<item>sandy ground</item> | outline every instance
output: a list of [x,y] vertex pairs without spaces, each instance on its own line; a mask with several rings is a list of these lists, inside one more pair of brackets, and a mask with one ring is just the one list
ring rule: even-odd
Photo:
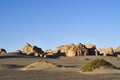
[[119,80],[120,78],[120,69],[116,70],[108,70],[103,72],[107,72],[107,71],[110,73],[102,74],[97,74],[100,71],[96,71],[96,74],[85,74],[79,72],[79,68],[86,63],[93,59],[98,58],[102,58],[110,62],[119,68],[120,68],[120,60],[119,60],[115,57],[109,57],[97,56],[99,57],[93,56],[85,56],[87,57],[81,56],[73,58],[59,57],[61,58],[49,58],[43,59],[41,60],[46,60],[57,65],[62,65],[63,67],[56,68],[52,68],[43,70],[22,71],[18,70],[32,63],[41,59],[41,58],[27,56],[21,55],[14,53],[9,54],[3,55],[0,56],[0,80]]

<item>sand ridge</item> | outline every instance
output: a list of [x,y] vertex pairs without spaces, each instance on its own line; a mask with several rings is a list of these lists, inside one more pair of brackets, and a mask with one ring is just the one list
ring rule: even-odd
[[56,65],[45,60],[41,60],[34,62],[31,64],[19,70],[43,70],[53,68],[57,68],[57,65]]

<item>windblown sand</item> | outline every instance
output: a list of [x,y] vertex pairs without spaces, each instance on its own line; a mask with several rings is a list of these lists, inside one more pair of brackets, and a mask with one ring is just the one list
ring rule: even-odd
[[[80,73],[79,70],[80,67],[90,61],[96,58],[102,58],[106,60],[114,65],[119,68],[120,68],[120,60],[115,57],[109,57],[97,56],[99,57],[93,56],[87,56],[85,57],[83,56],[71,58],[62,57],[58,58],[46,58],[41,60],[47,60],[48,62],[53,63],[57,65],[62,65],[62,67],[51,67],[51,63],[49,66],[48,64],[45,63],[42,67],[37,67],[42,65],[40,64],[38,65],[38,64],[34,62],[38,61],[42,59],[38,57],[33,57],[21,55],[17,55],[16,53],[13,54],[8,54],[0,56],[0,80],[119,80],[120,78],[120,69],[116,70],[117,69],[103,69],[95,70],[94,72],[85,74],[86,73]],[[34,63],[37,64],[37,65],[32,67],[37,70],[28,70],[30,69],[24,70],[20,70],[27,67],[32,64],[33,65]],[[45,67],[47,68],[43,68]]]

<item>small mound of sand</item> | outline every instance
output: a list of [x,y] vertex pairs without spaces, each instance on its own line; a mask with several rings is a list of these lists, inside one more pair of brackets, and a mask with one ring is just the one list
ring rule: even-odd
[[98,69],[93,70],[95,71],[89,72],[81,72],[80,70],[80,73],[85,74],[120,74],[120,70],[118,69],[107,69],[102,67]]
[[45,60],[40,60],[38,61],[37,61],[21,69],[22,70],[42,70],[54,68],[58,67],[58,66]]
[[101,74],[114,73],[120,73],[120,72],[115,66],[108,62],[102,59],[96,59],[92,61],[91,61],[88,63],[84,65],[80,68],[80,72],[83,73],[87,74],[85,73],[89,74],[87,73],[94,74]]

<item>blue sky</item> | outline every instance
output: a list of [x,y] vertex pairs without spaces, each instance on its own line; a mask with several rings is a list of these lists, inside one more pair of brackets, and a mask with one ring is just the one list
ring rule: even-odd
[[29,43],[40,47],[43,49],[53,49],[57,46],[69,43],[81,43],[85,44],[90,43],[94,44],[99,48],[103,47],[101,48],[111,47],[115,48],[120,45],[120,0],[0,0],[0,48],[4,48],[8,51],[14,51],[18,49],[22,49],[25,43]]

